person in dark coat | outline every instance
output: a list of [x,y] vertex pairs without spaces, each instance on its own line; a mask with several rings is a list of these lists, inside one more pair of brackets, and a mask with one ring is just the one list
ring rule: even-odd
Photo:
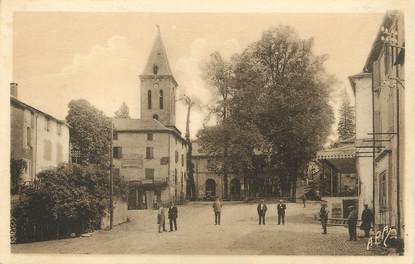
[[364,207],[364,209],[361,216],[362,223],[360,227],[363,231],[364,229],[365,237],[365,238],[369,238],[369,235],[370,229],[372,225],[374,217],[372,211],[369,209],[367,204],[365,204]]
[[320,219],[323,230],[323,233],[321,234],[327,234],[327,226],[329,210],[328,212],[327,208],[327,204],[325,203],[321,203],[320,215]]
[[177,208],[174,204],[173,202],[172,202],[169,208],[168,212],[168,216],[170,228],[170,232],[174,231],[173,230],[173,224],[174,226],[174,230],[177,231],[177,224],[176,220],[178,216],[178,212]]
[[257,207],[257,210],[259,218],[259,224],[261,224],[261,221],[265,226],[265,217],[267,209],[267,207],[265,203],[264,204],[264,200],[261,200]]
[[281,221],[284,226],[285,223],[285,216],[286,206],[281,199],[280,201],[279,199],[279,204],[277,205],[278,221],[278,225],[280,225]]
[[354,205],[349,207],[351,209],[349,214],[347,220],[349,235],[349,241],[355,241],[357,240],[356,227],[358,218],[357,211]]

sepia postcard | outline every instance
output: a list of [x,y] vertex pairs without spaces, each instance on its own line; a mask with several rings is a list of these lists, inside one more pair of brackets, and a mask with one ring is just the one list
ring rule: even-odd
[[380,262],[411,263],[413,243],[412,209],[413,195],[413,117],[413,85],[414,37],[413,1],[312,1],[272,1],[222,2],[94,0],[78,1],[17,0],[0,2],[2,108],[0,132],[3,149],[0,168],[2,181],[0,263],[213,263],[357,263]]

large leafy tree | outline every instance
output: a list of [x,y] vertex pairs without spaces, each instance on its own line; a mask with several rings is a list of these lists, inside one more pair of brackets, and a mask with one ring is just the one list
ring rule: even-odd
[[317,56],[312,53],[313,39],[301,39],[290,26],[279,26],[268,30],[264,32],[261,39],[250,47],[254,61],[258,63],[262,69],[265,80],[263,93],[267,96],[262,96],[259,104],[261,108],[258,113],[257,124],[262,134],[272,142],[272,158],[274,165],[280,170],[280,178],[283,188],[283,194],[295,198],[295,185],[298,175],[301,175],[307,162],[311,159],[317,150],[321,148],[330,132],[330,128],[333,121],[333,111],[329,104],[329,98],[334,78],[326,73],[323,66],[326,56]]
[[339,119],[337,131],[338,131],[340,141],[341,140],[347,140],[354,137],[355,135],[355,119],[354,108],[351,106],[349,97],[348,96],[346,91],[343,92],[341,107],[340,105],[339,112]]
[[105,168],[109,168],[109,160],[111,152],[110,150],[111,130],[111,120],[103,112],[92,105],[87,101],[83,99],[73,100],[69,103],[69,111],[66,120],[70,128],[70,142],[73,149],[79,151],[79,156],[78,163],[83,164],[96,164]]
[[258,68],[252,63],[253,61],[246,54],[236,55],[232,57],[229,61],[225,61],[219,53],[215,52],[211,56],[209,61],[205,63],[204,67],[205,79],[213,89],[216,99],[210,113],[217,121],[215,126],[211,127],[204,127],[197,135],[200,144],[202,148],[211,158],[214,162],[216,172],[223,176],[224,188],[224,196],[228,199],[228,173],[232,173],[243,177],[244,181],[244,186],[247,186],[247,177],[252,176],[254,169],[254,153],[255,149],[261,149],[264,140],[255,123],[255,116],[258,109],[258,98],[261,92],[262,78]]
[[130,118],[129,111],[129,109],[126,103],[124,102],[123,102],[119,109],[115,112],[114,113],[114,117],[117,118],[127,119]]
[[[312,51],[313,39],[301,39],[291,27],[280,26],[264,32],[260,40],[250,45],[247,49],[227,63],[216,53],[212,55],[209,68],[205,69],[208,83],[217,88],[221,96],[217,98],[216,107],[212,110],[220,118],[217,127],[202,130],[199,134],[199,138],[208,153],[222,158],[223,166],[233,166],[231,161],[235,160],[239,168],[247,169],[252,162],[255,148],[261,150],[264,154],[268,154],[268,164],[278,172],[277,178],[282,188],[282,194],[294,198],[297,177],[302,174],[307,163],[313,156],[317,150],[321,148],[330,132],[330,128],[333,121],[333,111],[329,104],[329,96],[334,79],[325,72],[323,65],[326,56],[315,56]],[[241,153],[250,158],[244,159]]]

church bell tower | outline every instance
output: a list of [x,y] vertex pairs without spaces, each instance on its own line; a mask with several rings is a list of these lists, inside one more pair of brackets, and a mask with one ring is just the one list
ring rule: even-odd
[[141,87],[140,96],[141,94],[141,119],[156,119],[166,126],[175,126],[176,102],[176,91],[178,85],[173,75],[169,64],[165,47],[161,37],[160,28],[157,26],[158,31],[148,58],[147,63],[142,74],[140,75]]

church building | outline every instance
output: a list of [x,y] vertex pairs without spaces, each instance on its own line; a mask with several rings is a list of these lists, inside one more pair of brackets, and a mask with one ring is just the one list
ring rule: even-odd
[[166,205],[173,201],[177,203],[183,202],[186,196],[187,167],[186,163],[187,143],[181,133],[176,127],[176,95],[178,85],[172,73],[168,60],[166,50],[161,37],[160,31],[158,31],[146,65],[142,74],[140,76],[140,97],[141,119],[114,119],[113,152],[114,173],[123,177],[129,184],[128,199],[128,209],[144,209],[153,208],[156,203]]

